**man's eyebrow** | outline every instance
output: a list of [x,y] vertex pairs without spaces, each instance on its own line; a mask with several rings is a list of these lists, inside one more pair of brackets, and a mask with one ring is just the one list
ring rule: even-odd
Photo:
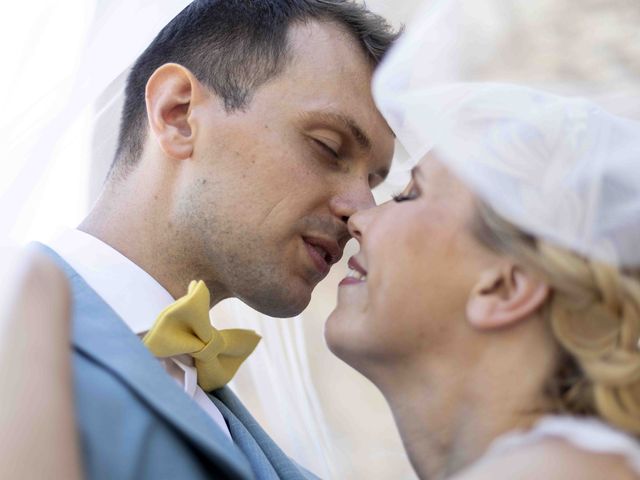
[[307,120],[311,121],[324,122],[330,124],[336,125],[349,132],[354,137],[360,148],[368,152],[372,150],[372,143],[368,135],[365,134],[363,130],[351,116],[335,112],[305,112],[302,116]]

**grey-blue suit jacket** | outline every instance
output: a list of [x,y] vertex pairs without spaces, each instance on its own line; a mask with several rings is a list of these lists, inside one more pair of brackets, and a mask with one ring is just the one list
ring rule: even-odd
[[62,258],[46,246],[40,246],[64,270],[70,282],[73,296],[72,335],[76,418],[82,449],[85,478],[110,480],[171,479],[183,480],[208,479],[306,479],[316,477],[296,464],[281,451],[256,422],[230,389],[226,387],[208,394],[225,418],[233,439],[233,443],[206,413],[191,400],[121,319]]

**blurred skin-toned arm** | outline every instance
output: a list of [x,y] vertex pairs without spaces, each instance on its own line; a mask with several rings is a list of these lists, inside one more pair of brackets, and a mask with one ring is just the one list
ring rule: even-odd
[[81,479],[81,471],[74,417],[70,339],[70,291],[65,275],[48,259],[38,252],[29,252],[17,271],[2,277],[3,288],[11,290],[0,307],[0,424],[3,432],[0,438],[0,478],[52,478]]
[[565,480],[569,479],[594,480],[601,480],[607,478],[619,480],[630,480],[640,478],[630,470],[624,458],[615,455],[597,454],[576,448],[561,440],[551,439],[546,439],[537,443],[519,448],[507,454],[498,456],[492,459],[481,461],[455,476],[450,480],[493,480],[497,479],[524,480]]

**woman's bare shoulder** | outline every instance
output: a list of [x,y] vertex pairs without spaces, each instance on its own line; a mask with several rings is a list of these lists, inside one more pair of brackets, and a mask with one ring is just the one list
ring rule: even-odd
[[508,478],[514,480],[538,480],[542,478],[549,480],[565,480],[571,478],[579,478],[583,480],[595,480],[610,479],[623,480],[640,479],[640,475],[632,470],[625,458],[620,455],[595,452],[581,449],[559,439],[548,438],[531,445],[523,446],[512,451],[490,458],[482,460],[456,475],[453,479],[458,480],[493,480],[497,478]]

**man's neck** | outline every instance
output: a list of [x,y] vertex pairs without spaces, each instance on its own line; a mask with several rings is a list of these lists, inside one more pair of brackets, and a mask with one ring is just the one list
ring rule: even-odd
[[141,268],[151,276],[175,298],[185,295],[191,280],[204,280],[211,291],[211,306],[229,296],[224,294],[224,289],[217,285],[214,279],[208,278],[190,266],[188,259],[183,254],[185,249],[175,243],[167,232],[168,220],[163,222],[163,208],[161,199],[154,198],[147,201],[138,197],[135,202],[127,202],[126,186],[116,194],[107,189],[98,200],[87,218],[79,225],[78,229],[101,240],[122,254]]

